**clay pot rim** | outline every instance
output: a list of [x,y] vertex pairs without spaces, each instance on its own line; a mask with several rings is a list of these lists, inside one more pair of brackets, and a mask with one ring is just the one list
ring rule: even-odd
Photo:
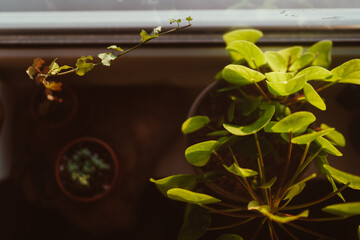
[[[94,137],[81,137],[73,140],[72,140],[65,145],[58,154],[56,159],[55,168],[55,174],[57,183],[60,188],[65,195],[71,199],[81,202],[93,202],[102,198],[106,195],[113,189],[119,174],[119,166],[118,159],[114,151],[110,146],[109,144],[102,140],[98,138]],[[96,195],[92,197],[85,198],[83,197],[79,197],[73,194],[66,190],[66,188],[64,187],[60,178],[60,172],[59,170],[61,161],[63,156],[68,149],[79,142],[89,142],[96,143],[100,145],[106,149],[110,154],[112,160],[114,164],[114,176],[109,188],[100,194]]]
[[43,86],[37,87],[35,91],[34,91],[30,100],[30,105],[29,107],[30,113],[33,119],[40,125],[46,128],[52,129],[56,128],[60,128],[65,126],[71,122],[75,117],[76,114],[78,110],[79,102],[76,94],[73,88],[64,85],[62,90],[60,91],[68,91],[68,92],[70,96],[73,100],[73,105],[72,105],[70,113],[68,114],[66,118],[61,121],[56,123],[52,123],[44,122],[39,118],[34,109],[36,104],[35,103],[35,99],[37,95],[42,93],[44,90]]

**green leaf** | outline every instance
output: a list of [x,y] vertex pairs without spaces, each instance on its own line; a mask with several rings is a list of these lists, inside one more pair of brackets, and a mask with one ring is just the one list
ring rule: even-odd
[[201,177],[200,175],[180,174],[179,175],[175,175],[160,179],[156,180],[150,177],[150,181],[156,184],[157,188],[166,196],[167,195],[167,191],[172,188],[181,188],[189,190],[193,190]]
[[287,133],[292,132],[294,133],[299,131],[303,129],[316,120],[315,116],[310,112],[304,111],[299,111],[287,116],[276,123],[271,127],[271,131],[273,132],[282,133]]
[[236,234],[223,234],[219,236],[216,240],[242,240],[244,239],[240,236]]
[[30,78],[30,79],[34,79],[34,76],[39,72],[34,66],[30,66],[26,71],[26,72]]
[[248,116],[254,111],[255,111],[260,104],[262,100],[262,96],[257,96],[259,97],[251,98],[245,98],[242,103],[243,114],[244,116]]
[[301,56],[303,49],[301,46],[295,46],[287,48],[278,51],[279,54],[283,56],[283,57],[286,61],[286,65],[289,66],[292,64]]
[[87,60],[93,60],[92,56],[88,55],[90,56],[86,56],[88,57],[82,56],[81,58],[77,59],[76,67],[78,68],[76,72],[77,75],[82,76],[86,73],[90,71],[96,65],[92,63],[88,63]]
[[191,16],[188,16],[185,20],[190,22],[194,20],[193,19]]
[[[332,187],[334,192],[338,190],[338,188],[333,178],[330,174],[324,167],[324,165],[329,165],[328,161],[327,161],[326,157],[317,157],[315,160],[315,165],[317,169],[318,169],[321,174],[325,175],[328,180],[330,183]],[[342,201],[345,202],[345,199],[341,193],[342,192],[337,193],[337,194]]]
[[266,61],[265,56],[261,49],[259,48],[254,44],[250,42],[242,40],[238,40],[233,42],[232,42],[225,48],[230,52],[235,52],[242,55],[245,59],[251,68],[256,69],[260,67],[261,66],[266,64]]
[[223,79],[233,84],[242,86],[243,85],[252,84],[252,83],[261,81],[266,78],[265,77],[264,75],[259,72],[246,67],[241,65],[229,64],[231,65],[228,65],[223,69],[222,74]]
[[116,59],[117,57],[112,53],[106,52],[108,53],[102,53],[98,54],[98,57],[102,60],[101,63],[106,66],[110,66],[110,63],[111,61]]
[[300,184],[296,184],[292,186],[283,199],[284,200],[290,200],[294,198],[296,196],[300,194],[305,187],[307,185],[304,183],[298,183]]
[[358,190],[360,190],[360,176],[358,176],[341,171],[330,166],[326,164],[323,165],[323,166],[334,179],[341,183],[345,184],[349,184],[348,186],[351,188]]
[[348,61],[330,71],[333,75],[332,78],[328,79],[325,80],[331,82],[337,81],[340,83],[360,84],[360,59],[355,59]]
[[358,215],[360,215],[360,202],[351,202],[347,203],[343,203],[330,205],[323,208],[322,207],[322,211],[332,214],[340,216],[347,217]]
[[188,162],[193,165],[196,166],[201,167],[206,165],[211,157],[212,151],[214,147],[219,142],[212,140],[208,141],[207,141],[195,144],[187,148],[185,152],[185,156]]
[[294,74],[292,73],[274,72],[268,72],[270,73],[265,73],[266,79],[270,82],[286,82],[293,78],[294,78]]
[[[334,130],[325,135],[326,138],[332,142],[332,143],[341,147],[345,147],[346,143],[346,139],[345,138],[341,133],[336,130]],[[320,126],[321,129],[325,129],[332,128],[327,125],[323,123]]]
[[289,71],[297,71],[307,66],[315,59],[315,55],[312,53],[305,53],[299,58],[289,67]]
[[334,130],[334,128],[330,128],[316,132],[314,132],[302,135],[295,137],[292,139],[292,143],[297,144],[307,144],[313,141],[319,137],[323,136]]
[[324,41],[320,41],[311,46],[307,51],[307,52],[312,53],[316,56],[315,60],[312,63],[312,65],[327,68],[330,66],[331,60],[331,54],[332,42],[328,40],[322,40]]
[[246,126],[240,126],[229,124],[223,123],[223,127],[232,134],[238,136],[244,136],[256,133],[257,132],[263,128],[271,119],[274,114],[276,108],[272,105],[268,105],[270,106],[267,106],[265,111],[262,115],[261,117],[251,124]]
[[224,136],[228,135],[228,131],[224,130],[220,130],[218,131],[214,131],[207,134],[207,136]]
[[[152,33],[148,34],[145,30],[143,30],[140,32],[141,40],[142,42],[146,42],[154,38],[156,38],[160,35],[158,35],[161,30],[161,29],[160,25],[159,27],[153,29]],[[175,20],[175,21],[179,23],[179,20],[182,21],[179,19],[177,20]],[[172,23],[171,20],[170,23]],[[175,19],[171,19],[173,20]]]
[[306,83],[305,84],[303,89],[304,91],[305,99],[312,105],[318,108],[323,111],[326,110],[326,106],[324,101],[323,100],[317,92],[310,84]]
[[202,235],[206,233],[207,229],[211,224],[211,216],[209,212],[205,209],[197,205],[192,204],[188,204],[185,210],[185,216],[183,224],[178,235],[178,236],[177,240],[195,240],[199,239]]
[[276,72],[286,72],[287,70],[287,65],[286,61],[282,55],[277,52],[273,51],[268,51],[266,52],[265,53],[265,57],[267,62],[272,70]]
[[302,217],[308,217],[309,213],[309,210],[306,210],[297,215],[289,216],[284,216],[272,214],[270,208],[268,205],[262,205],[248,210],[257,210],[263,214],[263,215],[276,222],[281,223],[286,223],[297,220],[298,219]]
[[314,141],[327,152],[333,155],[338,156],[342,156],[342,153],[337,149],[333,146],[333,144],[324,138],[323,137],[319,137]]
[[258,187],[258,188],[267,189],[271,188],[273,186],[277,179],[276,175],[275,177],[274,177],[269,181],[259,186]]
[[210,119],[206,116],[193,116],[188,119],[182,124],[182,128],[181,129],[183,133],[184,134],[188,134],[196,131],[202,128],[207,125],[210,121]]
[[113,49],[118,51],[123,52],[123,49],[119,47],[116,45],[112,45],[106,48],[109,49]]
[[312,66],[304,69],[297,73],[296,76],[299,76],[305,74],[307,77],[307,81],[314,80],[324,80],[330,77],[332,74],[330,71],[322,67],[316,66]]
[[253,170],[239,167],[236,163],[235,163],[230,166],[223,165],[225,169],[231,173],[244,178],[251,177],[257,175],[259,173]]
[[267,85],[270,92],[274,95],[283,96],[287,96],[302,90],[307,80],[305,75],[300,75],[302,76],[297,76],[287,81],[283,82],[273,82],[267,81]]
[[235,102],[231,102],[231,103],[228,109],[227,116],[229,122],[232,122],[234,118],[235,110]]
[[245,40],[254,43],[260,38],[263,36],[262,32],[254,29],[242,29],[238,30],[235,30],[228,32],[223,35],[223,38],[226,44],[227,45],[228,45],[233,42],[239,40]]
[[171,199],[184,202],[195,204],[201,204],[203,205],[216,203],[221,201],[221,200],[206,194],[193,192],[192,191],[180,188],[173,188],[167,191],[167,196]]

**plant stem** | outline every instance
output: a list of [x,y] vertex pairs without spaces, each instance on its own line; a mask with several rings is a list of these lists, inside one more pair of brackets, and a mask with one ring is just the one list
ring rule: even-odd
[[263,215],[257,214],[236,214],[228,212],[220,211],[222,210],[217,209],[204,205],[199,204],[199,206],[200,206],[212,212],[227,216],[231,217],[240,218],[254,218],[262,216]]
[[264,218],[261,222],[259,226],[257,228],[251,240],[255,240],[256,239],[258,234],[259,234],[260,231],[267,219],[268,218]]
[[[265,169],[263,157],[262,153],[259,139],[257,133],[254,133],[255,140],[257,148],[257,149],[259,156],[257,159],[260,176],[261,185],[266,183]],[[263,189],[266,199],[268,204],[271,205],[271,195],[268,190],[269,189]]]
[[286,160],[284,171],[282,176],[278,190],[275,197],[276,201],[275,203],[276,207],[277,207],[281,200],[279,197],[283,187],[286,177],[287,176],[290,164],[292,149],[292,139],[293,135],[292,131],[290,131],[289,144],[288,150],[288,154]]
[[280,197],[281,195],[280,199],[282,199],[284,195],[287,191],[290,186],[292,186],[293,183],[296,179],[300,173],[302,169],[302,166],[304,162],[309,149],[310,143],[308,143],[305,148],[304,152],[300,161],[297,169],[295,173],[288,182],[285,186],[281,192]]
[[337,217],[321,218],[299,218],[296,220],[303,221],[316,222],[331,221],[336,221],[343,220],[349,217]]
[[318,237],[322,239],[332,239],[324,235],[309,229],[302,227],[290,222],[287,223],[287,224],[292,227],[297,229],[314,236]]
[[321,87],[315,90],[318,92],[319,92],[337,83],[339,80],[332,82]]
[[274,226],[272,221],[270,220],[268,221],[270,226],[272,230],[272,232],[276,240],[279,240],[278,236],[276,232],[276,230]]
[[207,228],[206,230],[210,231],[215,230],[222,230],[236,227],[244,224],[253,220],[254,219],[256,218],[250,218],[248,219],[247,219],[237,223],[229,225],[218,227]]
[[318,199],[307,203],[296,205],[285,207],[284,210],[291,210],[305,208],[311,206],[312,206],[319,203],[324,201],[334,196],[338,193],[344,190],[349,185],[345,185],[343,186],[337,190]]
[[296,236],[289,231],[283,224],[279,223],[277,224],[282,228],[284,232],[288,234],[291,238],[295,240],[299,240]]
[[260,86],[255,82],[254,83],[254,84],[256,87],[260,92],[267,100],[268,102],[272,102],[271,101],[270,99]]

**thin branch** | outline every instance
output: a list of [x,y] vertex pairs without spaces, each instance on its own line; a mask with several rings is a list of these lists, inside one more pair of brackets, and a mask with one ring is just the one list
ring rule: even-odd
[[287,223],[287,224],[292,227],[297,229],[314,236],[318,237],[322,239],[332,239],[327,236],[314,231],[300,226],[290,222]]
[[250,218],[245,220],[244,220],[240,222],[233,224],[224,226],[216,227],[207,228],[206,230],[210,231],[215,230],[221,230],[228,229],[232,228],[237,227],[253,220],[254,219],[256,218]]
[[284,232],[288,234],[291,238],[295,240],[299,240],[296,236],[289,231],[283,224],[279,223],[277,223],[282,229]]
[[217,213],[226,216],[238,218],[253,218],[259,217],[264,215],[258,214],[236,214],[222,211],[218,209],[213,208],[205,205],[200,204],[198,205],[214,213]]

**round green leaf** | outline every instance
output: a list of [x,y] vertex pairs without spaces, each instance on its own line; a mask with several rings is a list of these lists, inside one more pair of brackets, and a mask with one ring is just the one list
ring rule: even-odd
[[211,157],[212,151],[214,147],[218,142],[214,140],[209,140],[211,141],[207,141],[195,144],[189,147],[185,150],[185,157],[189,163],[195,166],[201,167],[206,165]]
[[210,119],[206,116],[193,116],[185,121],[182,125],[181,131],[182,129],[183,134],[186,134],[194,132],[202,128],[210,122]]
[[327,68],[330,66],[331,60],[331,54],[332,42],[328,40],[323,40],[325,41],[320,41],[311,46],[306,52],[313,53],[316,57],[312,63],[312,65]]
[[272,51],[268,51],[266,52],[265,53],[265,57],[267,62],[272,70],[276,72],[286,72],[287,70],[287,65],[286,61],[282,55],[277,52]]
[[298,131],[303,129],[316,120],[315,116],[310,112],[304,111],[300,111],[289,115],[279,121],[270,128],[272,132],[283,133],[294,132],[292,133],[298,132]]
[[254,43],[260,38],[263,36],[263,33],[260,31],[253,29],[238,29],[240,30],[235,30],[228,32],[223,35],[223,38],[226,44],[227,45],[228,45],[233,42],[239,40],[245,40]]
[[175,175],[160,179],[156,180],[152,178],[149,180],[154,183],[155,183],[158,189],[165,195],[166,195],[168,190],[172,188],[182,188],[190,190],[193,190],[197,183],[197,181],[202,177],[198,175],[182,174],[178,174],[180,175]]
[[244,136],[256,133],[257,132],[263,128],[271,119],[274,114],[276,108],[272,105],[267,105],[266,108],[265,112],[263,113],[261,117],[251,124],[246,126],[239,126],[231,124],[223,124],[223,127],[232,134],[238,136]]
[[335,147],[333,145],[330,141],[327,140],[323,137],[318,137],[315,141],[318,145],[322,147],[325,151],[333,155],[338,156],[342,156],[342,153]]
[[330,175],[332,177],[339,182],[343,183],[344,184],[349,184],[348,186],[351,188],[358,190],[360,190],[360,176],[358,176],[341,171],[330,166],[326,164],[323,165],[323,166],[327,171]]
[[245,59],[251,68],[256,69],[260,67],[261,66],[266,64],[266,59],[264,54],[261,49],[254,44],[250,42],[242,40],[239,40],[232,42],[225,48],[230,52],[235,52],[241,54]]
[[281,82],[273,82],[267,81],[267,85],[270,92],[274,95],[283,96],[287,96],[302,90],[307,80],[305,75],[300,75],[302,76],[297,76],[287,81]]
[[184,202],[195,204],[203,204],[203,205],[216,203],[221,201],[221,200],[206,194],[193,192],[185,189],[177,188],[173,188],[167,191],[167,196],[171,199]]
[[257,175],[259,173],[253,170],[239,167],[238,165],[234,163],[230,166],[223,165],[225,169],[231,173],[244,178],[251,177]]
[[303,89],[304,91],[305,99],[312,105],[318,108],[323,111],[326,110],[326,106],[324,101],[323,100],[317,92],[310,84],[306,83],[305,84]]
[[289,71],[297,71],[305,67],[311,63],[314,60],[315,56],[313,53],[305,53],[299,58],[289,67]]
[[332,70],[331,71],[332,75],[333,74],[332,78],[325,80],[331,82],[338,81],[339,83],[343,83],[360,84],[360,59],[354,59],[349,61],[348,61],[339,66]]
[[316,132],[314,132],[298,136],[292,139],[292,143],[297,144],[305,144],[309,143],[313,141],[319,137],[323,136],[334,130],[334,128],[330,128]]
[[322,67],[316,66],[312,66],[304,69],[297,73],[296,76],[299,76],[305,74],[307,77],[307,81],[314,80],[325,80],[325,79],[330,77],[332,74],[330,71]]
[[[346,143],[346,139],[345,138],[341,133],[336,130],[334,130],[325,135],[324,137],[331,141],[332,143],[341,147],[345,147]],[[327,125],[323,123],[320,126],[321,129],[325,129],[332,128]]]
[[279,54],[283,56],[283,57],[286,61],[286,65],[288,66],[292,64],[301,56],[303,49],[301,46],[295,46],[287,48],[278,51]]
[[298,183],[300,184],[296,184],[292,186],[283,199],[284,200],[292,199],[296,196],[300,194],[305,187],[307,185],[304,183]]
[[286,82],[293,78],[294,78],[294,74],[292,73],[274,72],[268,72],[270,73],[265,73],[266,79],[270,82]]
[[240,236],[236,234],[223,234],[219,236],[216,240],[242,240],[244,239]]
[[322,211],[332,214],[340,216],[348,217],[358,215],[360,215],[360,202],[351,202],[347,203],[343,203],[330,205],[323,208],[322,207]]
[[261,81],[265,79],[265,76],[259,72],[246,67],[241,65],[229,64],[231,65],[228,65],[223,69],[222,74],[223,79],[233,84],[242,86],[243,85],[252,84],[252,83]]

